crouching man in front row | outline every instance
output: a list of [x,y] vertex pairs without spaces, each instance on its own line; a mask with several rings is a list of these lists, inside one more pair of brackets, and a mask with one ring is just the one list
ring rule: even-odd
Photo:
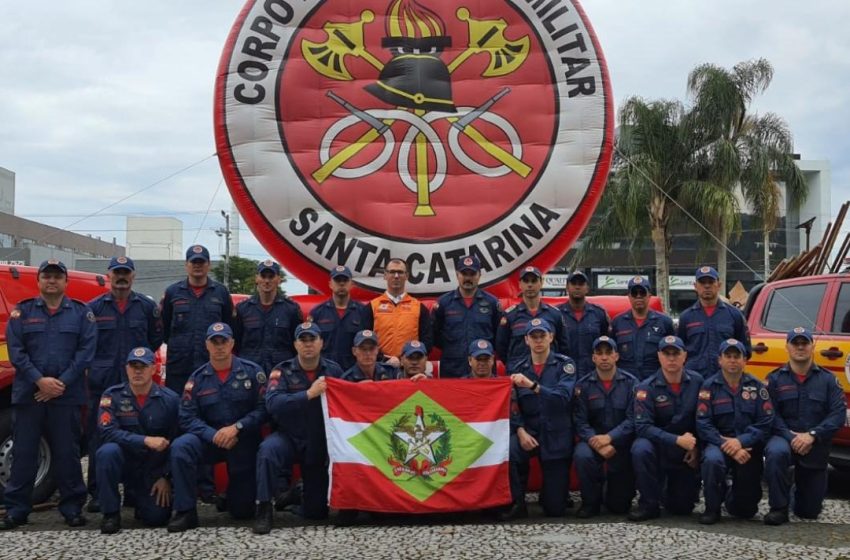
[[510,482],[513,504],[502,516],[503,521],[527,516],[525,497],[530,457],[539,455],[542,474],[542,486],[540,494],[540,503],[546,516],[555,517],[564,515],[569,494],[569,472],[573,443],[572,410],[572,397],[576,381],[576,365],[572,359],[551,351],[554,329],[546,319],[534,318],[527,326],[525,339],[531,354],[515,365],[511,377],[515,390],[515,399],[512,403],[510,451]]
[[266,376],[259,365],[232,355],[234,343],[231,326],[217,321],[208,327],[206,345],[211,360],[192,374],[185,386],[180,409],[180,426],[186,433],[177,438],[171,451],[171,466],[174,485],[174,503],[175,515],[168,526],[168,532],[181,532],[198,526],[196,505],[198,472],[200,465],[225,461],[227,465],[228,483],[226,496],[227,510],[236,520],[253,517],[255,501],[255,468],[257,451],[261,438],[260,430],[267,417],[263,399],[265,390]]
[[125,492],[131,489],[136,499],[136,517],[149,526],[165,526],[171,514],[172,493],[169,478],[169,446],[177,434],[178,422],[179,396],[168,388],[157,386],[152,379],[155,369],[155,355],[149,348],[139,347],[130,351],[126,361],[127,382],[107,388],[101,397],[97,421],[102,443],[97,452],[98,497],[103,514],[101,533],[116,534],[121,528],[121,500],[118,486],[123,480]]
[[[845,420],[846,407],[843,392],[836,376],[813,363],[814,343],[811,331],[798,326],[787,333],[786,346],[789,360],[787,364],[771,372],[767,377],[769,394],[776,408],[774,432],[765,449],[765,480],[769,489],[770,512],[763,518],[767,525],[780,525],[787,522],[792,482],[796,485],[792,509],[799,518],[816,519],[821,511],[827,488],[827,465],[832,439]],[[793,480],[789,471],[795,465]]]
[[704,380],[701,375],[684,367],[687,357],[684,344],[678,336],[666,336],[658,344],[659,370],[636,386],[635,399],[635,428],[637,437],[631,448],[632,461],[639,497],[638,506],[628,514],[629,521],[643,521],[658,517],[662,501],[667,512],[678,515],[689,515],[693,510],[699,494],[699,454],[695,434],[695,419],[698,395]]
[[[721,504],[725,502],[727,511],[735,517],[749,519],[755,515],[762,494],[761,481],[764,446],[769,436],[774,416],[773,407],[766,389],[759,380],[744,371],[747,361],[745,345],[736,339],[728,339],[720,344],[719,366],[720,372],[706,379],[700,391],[697,409],[697,430],[700,441],[705,444],[701,469],[704,486],[705,510],[698,521],[703,524],[715,524],[720,518]],[[727,476],[731,476],[732,486],[727,489]]]

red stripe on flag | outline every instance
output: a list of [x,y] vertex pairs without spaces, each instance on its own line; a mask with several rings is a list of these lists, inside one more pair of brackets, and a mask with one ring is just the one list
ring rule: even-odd
[[500,506],[510,503],[511,499],[508,474],[508,461],[502,464],[465,470],[452,481],[423,502],[418,501],[400,488],[374,467],[360,464],[338,463],[333,466],[330,506],[334,508],[393,513],[427,513],[477,510]]
[[355,383],[327,377],[328,416],[351,422],[373,423],[414,394],[420,391],[438,403],[464,422],[488,422],[508,418],[511,386],[510,378],[439,380],[424,380],[417,382],[405,380],[364,383]]

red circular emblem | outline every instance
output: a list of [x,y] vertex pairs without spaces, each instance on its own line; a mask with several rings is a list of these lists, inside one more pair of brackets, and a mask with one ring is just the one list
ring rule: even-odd
[[231,194],[245,220],[272,254],[315,290],[327,291],[326,271],[341,263],[351,268],[357,287],[380,292],[386,287],[380,272],[393,256],[407,260],[409,293],[438,294],[455,287],[450,265],[461,255],[477,256],[482,266],[482,283],[498,294],[514,294],[512,274],[530,262],[546,270],[556,263],[582,231],[600,198],[610,164],[613,135],[613,108],[607,70],[593,30],[577,0],[554,0],[544,3],[508,1],[426,0],[304,0],[297,2],[248,2],[234,27],[220,62],[215,118],[218,153]]

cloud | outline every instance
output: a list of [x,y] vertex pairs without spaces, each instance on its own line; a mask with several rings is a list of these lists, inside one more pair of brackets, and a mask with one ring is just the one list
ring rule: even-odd
[[[174,215],[184,221],[186,244],[196,239],[217,250],[220,239],[211,231],[224,225],[218,211],[231,207],[216,159],[209,160],[107,211],[108,216],[74,222],[215,152],[212,119],[213,92],[219,55],[242,4],[235,2],[212,2],[197,0],[132,2],[81,0],[72,2],[7,2],[0,25],[0,165],[17,172],[17,213],[57,225],[123,241],[124,215],[136,213]],[[765,57],[777,71],[772,86],[754,105],[755,111],[779,113],[790,124],[798,150],[805,159],[831,160],[834,208],[850,196],[850,166],[845,155],[850,149],[846,126],[850,119],[846,95],[850,78],[850,37],[844,26],[850,19],[850,3],[837,2],[648,0],[587,0],[582,4],[597,32],[610,69],[616,103],[632,95],[684,99],[687,73],[696,65],[708,61],[728,67],[742,60]],[[266,253],[246,229],[240,240],[247,256],[260,259]]]

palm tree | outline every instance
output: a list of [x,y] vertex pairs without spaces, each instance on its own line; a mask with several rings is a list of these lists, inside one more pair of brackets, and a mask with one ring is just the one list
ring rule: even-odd
[[625,101],[619,113],[620,126],[615,144],[614,162],[607,186],[593,220],[583,236],[583,242],[576,255],[576,262],[583,262],[595,251],[611,249],[617,241],[624,239],[633,247],[649,237],[652,241],[655,253],[657,294],[661,299],[665,309],[669,308],[669,255],[671,247],[671,222],[678,214],[678,208],[670,199],[676,200],[692,176],[694,138],[691,129],[686,125],[690,120],[680,102],[663,100],[648,102],[636,96]]
[[722,287],[726,278],[726,244],[741,222],[735,195],[737,190],[762,224],[766,247],[771,233],[776,227],[783,196],[776,180],[785,182],[787,196],[792,206],[797,206],[805,200],[808,190],[804,175],[794,163],[792,135],[785,121],[771,112],[761,116],[749,112],[753,98],[767,89],[773,79],[773,68],[766,59],[740,62],[730,70],[711,64],[700,65],[691,72],[688,79],[688,91],[694,100],[690,124],[700,147],[695,153],[695,179],[702,187],[684,194],[684,200],[712,226],[717,237],[717,263]]

